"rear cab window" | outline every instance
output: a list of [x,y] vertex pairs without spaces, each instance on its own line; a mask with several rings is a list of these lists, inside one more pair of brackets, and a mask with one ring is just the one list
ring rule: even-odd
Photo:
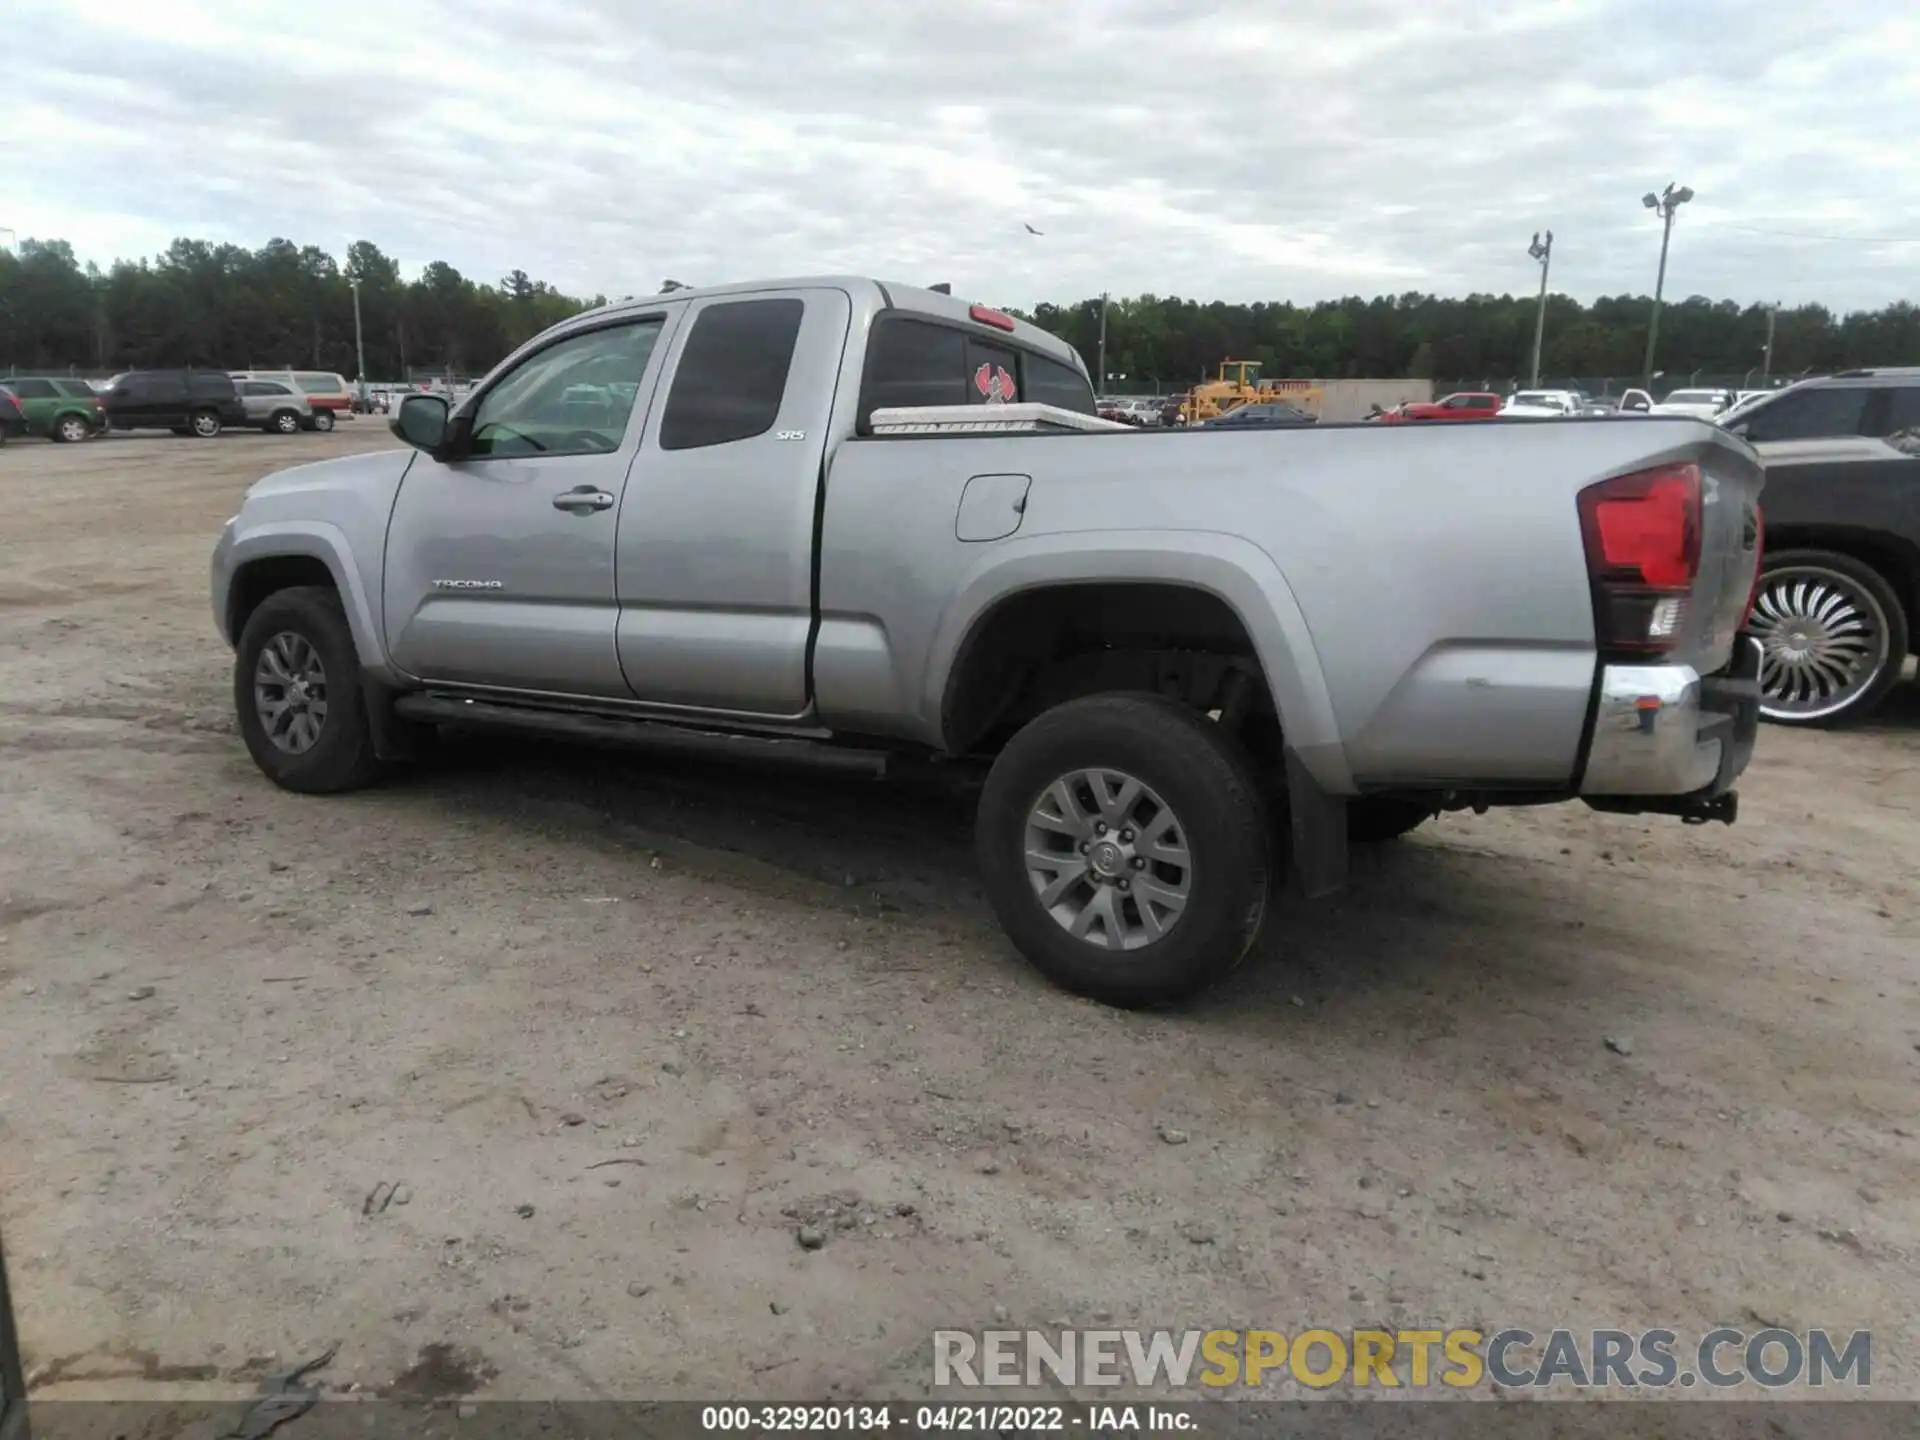
[[1091,384],[1075,367],[1017,344],[978,334],[965,326],[889,311],[876,319],[868,340],[858,432],[869,433],[873,410],[899,407],[1027,402],[1043,403],[1087,415],[1096,413]]
[[780,412],[806,306],[801,299],[781,297],[709,303],[699,310],[679,358],[660,426],[658,444],[662,451],[697,449],[753,438],[771,430]]

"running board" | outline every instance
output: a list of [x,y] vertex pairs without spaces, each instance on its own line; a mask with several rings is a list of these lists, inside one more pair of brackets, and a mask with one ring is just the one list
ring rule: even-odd
[[657,721],[417,692],[401,696],[393,702],[393,713],[415,723],[532,732],[569,740],[622,747],[666,750],[727,760],[758,761],[840,771],[879,780],[887,774],[889,756],[886,752],[837,746],[814,741],[693,728]]

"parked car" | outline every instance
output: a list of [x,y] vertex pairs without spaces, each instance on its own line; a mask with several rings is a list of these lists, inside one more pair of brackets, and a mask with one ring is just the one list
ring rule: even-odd
[[1651,407],[1651,414],[1667,416],[1681,415],[1711,420],[1721,415],[1733,402],[1732,392],[1720,389],[1683,389],[1671,392],[1666,398]]
[[101,397],[110,429],[168,429],[177,435],[216,438],[226,426],[245,426],[248,420],[232,379],[225,371],[197,369],[131,371],[115,377]]
[[1495,418],[1501,407],[1501,397],[1489,392],[1454,392],[1437,401],[1425,402],[1405,402],[1384,414],[1391,416],[1393,421],[1428,421],[1457,422]]
[[1159,399],[1142,397],[1123,402],[1123,407],[1135,424],[1145,428],[1159,427],[1163,422],[1163,404]]
[[5,384],[15,397],[24,416],[26,433],[47,437],[62,443],[82,442],[105,426],[105,416],[100,397],[85,380],[69,377],[14,376],[6,379]]
[[285,384],[306,396],[311,406],[311,422],[307,428],[325,431],[333,429],[337,417],[350,416],[353,412],[353,392],[345,378],[334,372],[250,370],[231,372],[235,379],[257,379]]
[[1167,397],[1161,402],[1160,423],[1163,427],[1174,427],[1184,424],[1185,407],[1190,399],[1190,394],[1183,393]]
[[26,433],[26,416],[13,392],[6,385],[0,385],[0,445]]
[[1920,381],[1920,367],[1852,370],[1771,392],[1724,422],[1731,432],[1753,443],[1766,465],[1765,554],[1752,627],[1763,643],[1762,715],[1773,722],[1794,725],[1834,725],[1866,718],[1898,682],[1907,656],[1920,650]]
[[314,411],[307,397],[283,382],[257,379],[239,379],[234,382],[245,416],[245,423],[269,432],[290,435],[312,427]]
[[[211,610],[234,652],[235,704],[246,750],[273,783],[302,794],[354,790],[452,724],[807,758],[872,774],[897,753],[932,753],[983,774],[975,837],[985,893],[1018,949],[1059,984],[1122,1005],[1173,1001],[1216,979],[1249,952],[1287,865],[1310,896],[1340,887],[1351,839],[1389,840],[1445,809],[1579,799],[1599,810],[1732,822],[1757,723],[1758,645],[1740,635],[1754,583],[1761,467],[1747,444],[1693,419],[1555,429],[1489,425],[1434,438],[1414,428],[1289,426],[1209,445],[1159,431],[1083,433],[1095,402],[1083,361],[1059,338],[993,310],[924,289],[839,278],[675,292],[576,315],[515,350],[456,411],[441,396],[407,396],[391,428],[410,448],[309,464],[256,482],[220,533],[211,562]],[[635,395],[587,428],[566,417],[565,395],[581,383]]]
[[1566,418],[1576,415],[1581,407],[1580,399],[1575,392],[1564,390],[1533,390],[1517,392],[1501,406],[1496,418]]
[[1245,404],[1202,423],[1198,428],[1225,429],[1310,425],[1318,423],[1316,416],[1283,402],[1256,402]]

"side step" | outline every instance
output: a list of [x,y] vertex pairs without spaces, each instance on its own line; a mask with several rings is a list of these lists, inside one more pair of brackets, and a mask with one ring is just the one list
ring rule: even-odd
[[764,762],[833,770],[878,780],[888,772],[888,753],[838,746],[810,740],[691,728],[662,722],[582,711],[511,704],[417,691],[398,697],[392,710],[400,718],[417,723],[536,733],[585,743],[673,751],[725,760]]

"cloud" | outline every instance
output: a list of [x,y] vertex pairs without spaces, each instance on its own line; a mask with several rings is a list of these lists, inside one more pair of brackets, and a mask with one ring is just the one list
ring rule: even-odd
[[1861,307],[1910,296],[1920,245],[1800,239],[1791,234],[1920,238],[1920,175],[1908,140],[1920,118],[1920,18],[1882,0],[1687,0],[1357,0],[1307,7],[1145,0],[575,0],[432,0],[294,29],[277,7],[178,2],[92,5],[86,43],[0,57],[11,141],[0,183],[0,222],[24,235],[66,236],[90,259],[156,252],[179,233],[257,246],[276,233],[340,253],[351,238],[369,237],[413,270],[437,258],[488,281],[517,266],[577,293],[650,291],[666,275],[699,282],[846,269],[932,283],[1007,303],[1148,291],[1211,298],[1308,300],[1347,293],[1529,291],[1538,280],[1525,246],[1535,229],[1555,230],[1554,287],[1582,297],[1651,289],[1660,229],[1638,196],[1678,178],[1699,194],[1675,225],[1668,293]]

